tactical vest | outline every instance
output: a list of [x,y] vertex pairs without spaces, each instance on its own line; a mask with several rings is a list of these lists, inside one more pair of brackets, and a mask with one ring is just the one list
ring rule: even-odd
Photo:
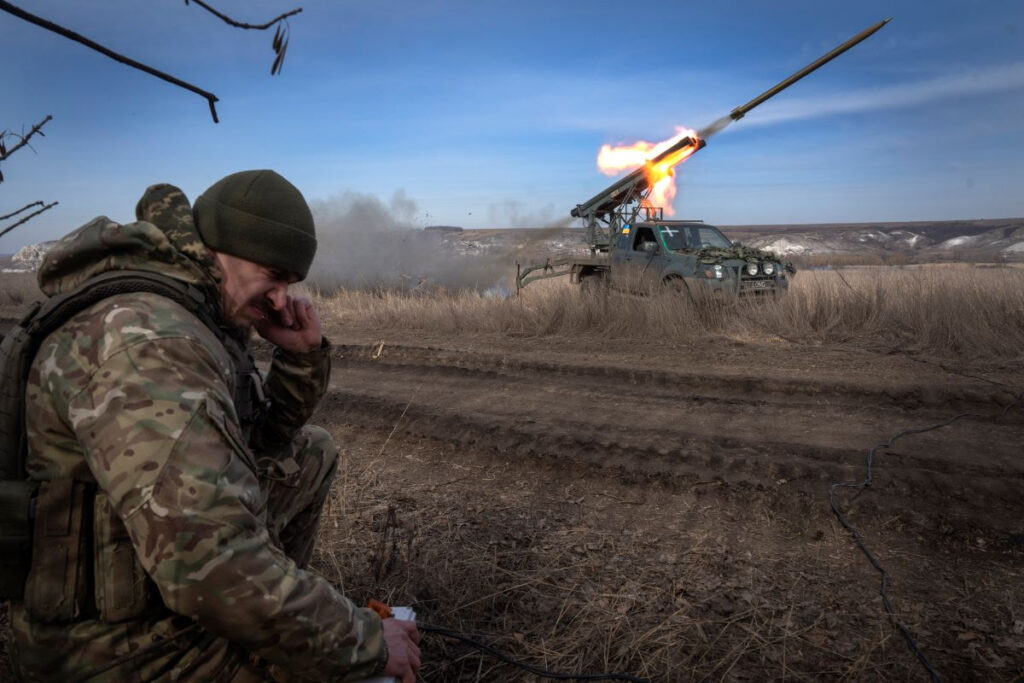
[[[39,495],[40,482],[28,479],[25,467],[28,447],[25,418],[25,399],[29,370],[37,351],[45,338],[78,313],[106,298],[124,293],[153,293],[174,301],[193,314],[216,335],[231,357],[234,382],[233,400],[246,442],[264,416],[269,404],[262,391],[262,381],[242,337],[223,323],[217,301],[210,301],[206,293],[195,285],[147,271],[121,270],[102,274],[88,280],[75,290],[35,303],[19,322],[0,342],[0,599],[21,600],[25,594],[29,569],[32,562],[33,537],[42,534],[56,555],[77,555],[77,550],[90,539],[89,515],[82,512],[94,501],[81,500],[95,495],[95,482],[75,482],[69,479],[45,483],[46,495]],[[81,561],[67,567],[67,581],[73,586],[83,583]],[[93,533],[106,535],[119,533],[98,523]],[[94,539],[100,543],[117,539]],[[55,529],[61,533],[48,534]]]

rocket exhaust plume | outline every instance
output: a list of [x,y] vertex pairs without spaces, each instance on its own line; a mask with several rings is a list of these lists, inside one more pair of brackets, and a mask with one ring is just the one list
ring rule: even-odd
[[607,144],[602,146],[598,156],[598,166],[600,171],[607,175],[614,175],[623,170],[643,167],[650,189],[650,194],[645,202],[649,206],[662,206],[666,214],[672,215],[672,205],[677,192],[674,180],[674,167],[697,150],[697,132],[679,127],[676,135],[669,139],[655,144],[644,141],[639,141],[630,145],[613,147]]

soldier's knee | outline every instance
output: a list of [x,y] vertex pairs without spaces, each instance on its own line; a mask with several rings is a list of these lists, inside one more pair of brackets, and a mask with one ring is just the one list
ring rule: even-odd
[[327,480],[331,479],[337,466],[338,450],[329,432],[324,428],[313,425],[307,425],[300,430],[295,441],[297,442],[296,457],[302,469],[315,469],[322,473]]
[[335,463],[337,459],[338,453],[337,448],[329,432],[325,429],[321,427],[313,425],[306,425],[299,431],[305,441],[305,448],[310,451],[326,463]]

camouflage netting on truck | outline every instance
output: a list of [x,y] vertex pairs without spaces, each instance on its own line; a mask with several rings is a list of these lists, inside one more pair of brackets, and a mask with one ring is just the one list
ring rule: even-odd
[[696,252],[697,259],[700,263],[711,264],[737,259],[747,261],[754,261],[758,262],[771,261],[781,263],[783,268],[792,275],[797,271],[791,262],[782,260],[781,256],[771,251],[765,250],[735,242],[727,247],[705,247]]

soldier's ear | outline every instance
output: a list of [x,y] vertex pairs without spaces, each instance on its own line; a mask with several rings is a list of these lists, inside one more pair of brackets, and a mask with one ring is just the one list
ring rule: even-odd
[[227,262],[228,260],[223,252],[220,252],[211,248],[207,247],[213,258],[214,263],[221,274],[223,276],[230,266]]

